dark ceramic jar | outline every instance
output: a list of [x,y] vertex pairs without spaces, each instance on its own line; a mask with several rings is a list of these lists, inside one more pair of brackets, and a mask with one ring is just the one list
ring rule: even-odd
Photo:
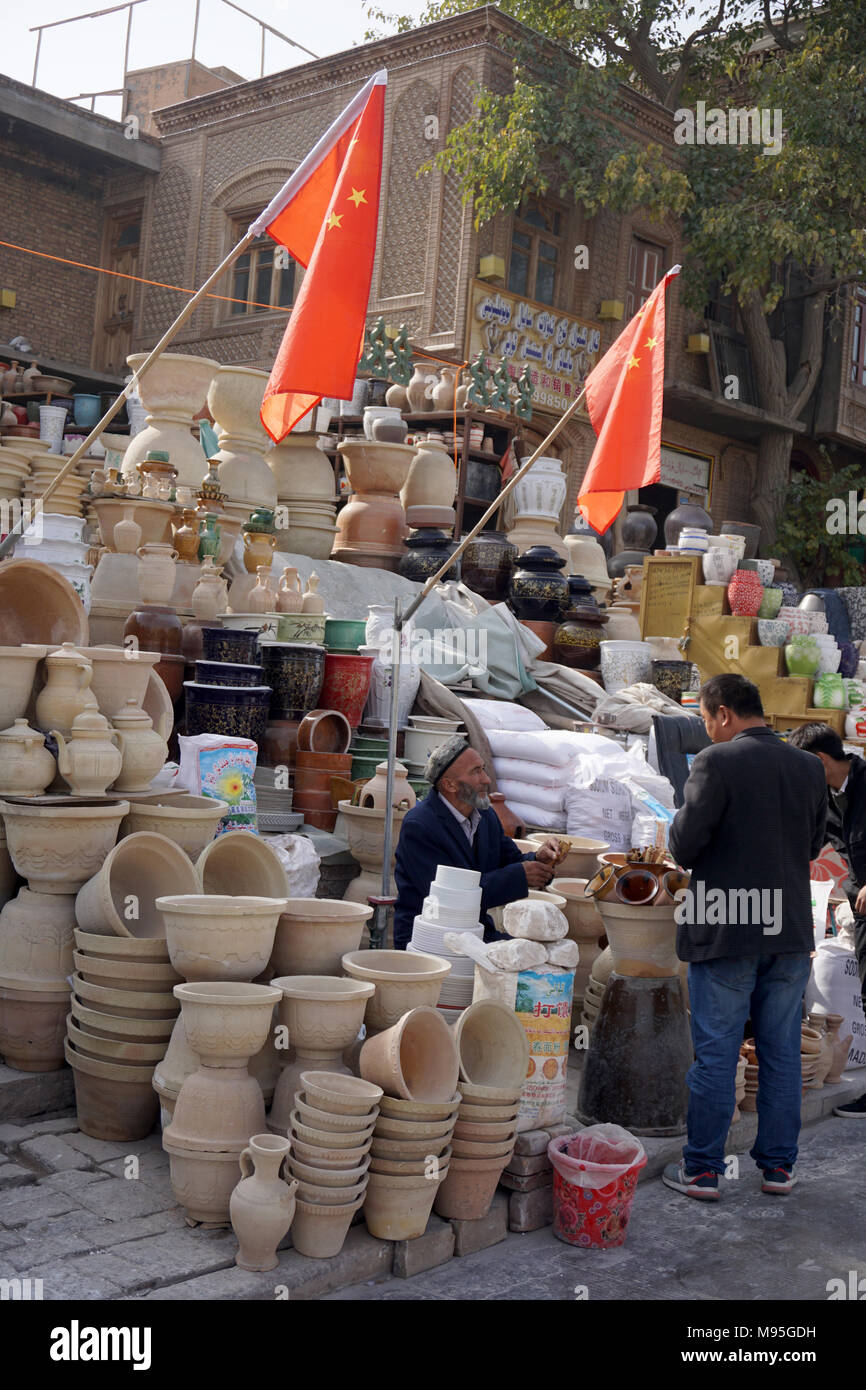
[[564,576],[559,572],[567,562],[549,546],[538,545],[529,547],[517,560],[517,566],[509,586],[509,603],[517,618],[546,622],[558,622],[568,602],[568,585]]
[[184,681],[184,688],[186,699],[186,731],[189,736],[205,733],[253,739],[258,746],[264,741],[271,691],[268,686],[239,687],[235,686],[221,686]]
[[691,502],[681,497],[676,508],[669,513],[664,523],[664,536],[666,544],[670,546],[677,545],[680,532],[683,528],[698,528],[706,530],[710,535],[713,531],[713,520],[708,511],[697,503]]
[[586,670],[596,670],[600,662],[600,643],[604,637],[604,625],[608,622],[607,615],[601,613],[597,607],[579,606],[570,609],[565,615],[554,636],[554,656],[558,663],[575,669]]
[[199,683],[226,686],[256,686],[263,684],[263,667],[259,665],[252,665],[204,660],[197,660],[195,664],[195,680]]
[[503,532],[482,532],[471,541],[461,556],[461,580],[471,590],[492,603],[503,601],[507,596],[518,553],[517,547],[508,540]]
[[[421,583],[437,572],[445,562],[449,554],[455,547],[452,538],[442,531],[434,527],[420,527],[403,542],[407,552],[401,559],[398,572],[404,578]],[[454,570],[449,570],[444,579],[456,577]]]
[[260,653],[266,683],[273,691],[270,708],[270,720],[300,720],[312,709],[317,707],[325,669],[325,647],[304,643],[286,643],[269,639],[260,642]]
[[627,515],[622,524],[621,531],[622,540],[625,547],[646,553],[650,551],[656,538],[658,529],[655,519],[656,508],[643,504],[634,504],[627,509]]
[[254,630],[238,629],[231,629],[220,627],[202,627],[202,651],[204,660],[235,663],[246,665],[256,665],[260,659],[258,644],[258,632]]
[[651,682],[660,691],[674,701],[680,704],[682,692],[688,688],[691,677],[691,663],[686,661],[656,659],[651,662]]
[[139,651],[159,652],[164,655],[180,655],[182,651],[183,628],[174,607],[159,605],[142,605],[130,614],[125,623],[123,631],[124,640],[131,637],[137,641]]
[[591,584],[584,576],[577,574],[571,574],[566,577],[568,586],[570,608],[588,608],[599,612],[598,607]]

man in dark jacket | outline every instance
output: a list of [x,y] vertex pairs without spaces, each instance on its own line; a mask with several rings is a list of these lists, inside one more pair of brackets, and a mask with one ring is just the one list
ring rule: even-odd
[[[821,761],[830,795],[826,838],[848,861],[849,875],[844,887],[854,915],[854,939],[864,1010],[866,1010],[866,763],[860,756],[846,754],[840,736],[827,724],[815,722],[801,727],[789,736],[788,742],[818,757]],[[866,1119],[866,1092],[860,1098],[834,1108],[834,1113],[840,1117]]]
[[809,865],[824,846],[827,794],[817,762],[785,744],[765,725],[759,690],[742,676],[722,675],[711,678],[701,689],[701,714],[713,745],[696,754],[685,789],[685,799],[670,828],[670,850],[680,865],[691,870],[691,886],[677,909],[677,954],[687,962],[695,1061],[689,1072],[688,1137],[681,1162],[665,1169],[664,1182],[679,1192],[705,1199],[719,1198],[718,1175],[725,1172],[724,1145],[734,1107],[735,1072],[745,1023],[751,1017],[759,1060],[758,1133],[751,1155],[763,1173],[762,1191],[787,1194],[794,1184],[801,1109],[800,1055],[802,1000],[814,947]]
[[486,795],[490,784],[482,759],[462,737],[456,736],[433,753],[426,774],[432,786],[425,799],[410,810],[404,818],[396,852],[395,873],[398,897],[394,915],[394,947],[403,950],[411,938],[415,916],[420,914],[439,864],[481,871],[482,919],[487,940],[497,936],[488,910],[526,897],[529,888],[544,888],[551,879],[559,848],[553,838],[534,854],[522,855],[512,840],[505,836],[500,822]]

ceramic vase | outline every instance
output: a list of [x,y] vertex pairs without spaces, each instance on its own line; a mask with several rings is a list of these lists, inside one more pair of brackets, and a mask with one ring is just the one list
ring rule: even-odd
[[462,582],[473,591],[493,604],[503,601],[507,597],[509,586],[518,556],[518,548],[508,540],[503,532],[480,532],[469,544],[463,552],[460,561]]
[[46,683],[36,700],[35,714],[38,727],[45,733],[55,728],[64,734],[70,733],[74,719],[80,714],[98,707],[90,688],[93,672],[92,663],[70,643],[63,642],[60,649],[45,658]]
[[239,1243],[235,1263],[241,1268],[253,1271],[265,1271],[275,1268],[278,1262],[276,1252],[278,1245],[290,1229],[295,1211],[295,1196],[298,1186],[297,1180],[286,1181],[283,1176],[283,1166],[290,1150],[289,1140],[280,1136],[262,1134],[253,1136],[238,1158],[242,1178],[233,1192],[230,1201],[230,1220]]
[[443,444],[427,440],[420,443],[412,461],[406,481],[400,492],[400,499],[405,511],[412,506],[433,506],[452,507],[457,487],[457,474],[452,456]]
[[740,616],[756,617],[760,608],[763,597],[763,587],[756,572],[737,569],[728,585],[727,593],[732,615]]
[[297,569],[291,566],[286,566],[283,571],[277,594],[277,611],[284,613],[296,613],[302,611],[303,599],[299,577]]
[[146,604],[166,605],[170,603],[176,579],[175,563],[177,559],[177,553],[170,545],[149,543],[139,547],[138,585],[141,601]]
[[269,613],[276,610],[276,595],[270,579],[270,564],[257,567],[257,582],[250,592],[247,599],[247,610],[251,613]]
[[410,410],[413,414],[429,412],[432,407],[430,395],[435,377],[432,373],[430,368],[420,363],[415,363],[414,371],[406,390]]
[[434,410],[444,412],[454,410],[455,401],[457,368],[445,366],[440,369],[439,379],[432,392],[432,402]]
[[538,622],[558,622],[568,600],[568,587],[566,579],[561,573],[565,563],[549,546],[532,546],[517,558],[517,566],[509,585],[509,605],[520,620],[528,619]]
[[819,645],[810,634],[795,634],[785,649],[785,656],[788,674],[792,676],[800,676],[813,677],[817,673],[821,657],[821,651]]
[[[181,484],[197,488],[201,478],[202,450],[193,433],[193,417],[198,414],[204,404],[211,378],[220,367],[214,360],[167,351],[154,363],[136,386],[140,399],[141,428],[129,441],[123,459],[123,472],[129,474],[154,450],[167,451]],[[133,372],[144,362],[147,353],[138,353],[127,357],[127,363]]]
[[265,372],[237,366],[219,366],[213,375],[208,392],[208,406],[217,426],[220,448],[215,457],[219,463],[220,488],[232,502],[272,508],[277,504],[277,490],[274,476],[264,457],[264,450],[270,442],[261,424],[260,413],[264,391],[268,378]]
[[141,528],[134,519],[135,508],[131,506],[123,507],[122,519],[115,523],[112,535],[115,551],[119,553],[136,554],[143,534]]
[[[550,518],[558,522],[567,489],[566,479],[563,474],[561,460],[541,456],[514,489],[515,506],[518,516]],[[520,464],[528,462],[524,457]]]

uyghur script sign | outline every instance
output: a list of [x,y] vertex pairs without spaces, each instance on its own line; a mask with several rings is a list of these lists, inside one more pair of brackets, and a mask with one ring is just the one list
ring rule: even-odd
[[470,362],[482,351],[492,371],[504,360],[510,377],[517,379],[528,367],[534,387],[533,405],[562,413],[580,392],[588,374],[597,362],[600,345],[600,330],[592,325],[501,289],[493,290],[481,281],[471,283],[468,340],[465,355]]

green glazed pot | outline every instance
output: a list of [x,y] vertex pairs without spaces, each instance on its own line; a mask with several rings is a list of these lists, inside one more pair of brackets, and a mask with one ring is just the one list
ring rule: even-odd
[[325,625],[325,633],[324,644],[330,651],[355,652],[366,640],[366,620],[349,620],[327,619]]

